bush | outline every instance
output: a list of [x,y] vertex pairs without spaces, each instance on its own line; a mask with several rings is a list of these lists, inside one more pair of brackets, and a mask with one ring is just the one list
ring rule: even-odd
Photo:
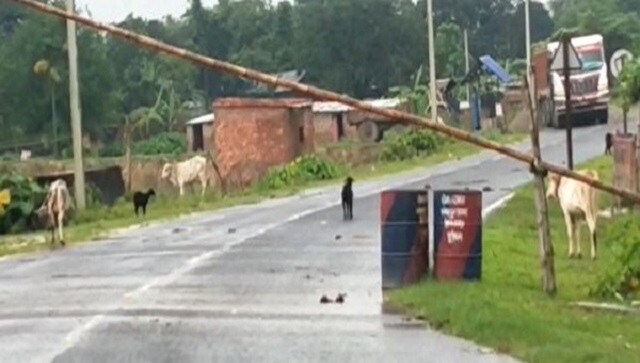
[[134,144],[132,148],[132,153],[139,155],[180,155],[186,153],[187,149],[186,137],[184,134],[175,132],[167,132],[158,134],[151,138]]
[[264,179],[264,184],[270,189],[275,189],[298,184],[303,184],[312,181],[327,180],[334,179],[341,175],[342,171],[340,166],[314,155],[307,155],[297,158],[287,165],[271,170]]
[[606,264],[607,268],[596,287],[591,292],[592,296],[603,298],[616,298],[626,300],[635,298],[640,290],[640,224],[637,219],[638,215],[630,215],[621,218],[611,225],[610,240],[616,242],[612,247],[613,254],[611,260]]
[[113,143],[107,145],[102,149],[100,151],[99,156],[102,157],[120,157],[124,155],[124,147],[119,143]]
[[0,217],[0,234],[15,233],[25,231],[28,227],[33,227],[32,222],[32,217],[35,211],[43,202],[46,196],[46,190],[39,186],[36,182],[29,178],[17,174],[13,174],[9,176],[0,178],[0,190],[9,189],[11,196],[11,202]]
[[387,161],[400,161],[410,159],[419,156],[423,156],[437,151],[447,143],[447,139],[436,134],[431,131],[416,129],[393,136],[384,142],[385,144],[381,156],[382,160]]

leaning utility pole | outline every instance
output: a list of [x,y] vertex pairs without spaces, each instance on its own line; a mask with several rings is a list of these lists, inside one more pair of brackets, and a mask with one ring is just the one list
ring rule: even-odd
[[434,35],[433,0],[428,0],[427,3],[427,17],[426,15],[428,26],[429,65],[430,71],[430,94],[431,116],[431,120],[433,123],[437,123],[437,108],[436,77],[435,52]]
[[[76,34],[76,27],[75,22],[71,20],[67,20],[67,42],[69,65],[69,78],[70,108],[71,124],[73,139],[74,167],[74,188],[76,203],[76,208],[81,211],[85,209],[86,205],[85,200],[85,187],[82,148],[81,113],[79,97],[78,72]],[[74,0],[66,0],[66,10],[70,13],[75,13],[75,7]]]

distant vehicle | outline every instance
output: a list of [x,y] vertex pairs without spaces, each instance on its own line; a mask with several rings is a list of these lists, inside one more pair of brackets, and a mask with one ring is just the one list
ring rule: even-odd
[[[582,69],[570,72],[571,91],[572,120],[589,122],[595,124],[608,124],[610,92],[608,74],[608,68],[605,55],[605,49],[602,35],[598,34],[572,38],[572,43],[582,62]],[[565,105],[564,78],[562,72],[551,71],[549,67],[556,50],[559,46],[558,41],[547,44],[546,50],[539,51],[534,54],[533,65],[535,76],[535,87],[537,95],[540,120],[543,125],[557,128],[565,127],[565,118],[566,110]]]

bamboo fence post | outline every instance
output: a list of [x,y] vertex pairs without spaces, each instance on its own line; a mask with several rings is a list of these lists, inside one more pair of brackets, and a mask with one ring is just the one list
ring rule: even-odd
[[533,102],[528,77],[524,76],[524,80],[525,88],[524,92],[527,106],[531,120],[531,125],[530,134],[534,159],[530,169],[534,177],[536,214],[539,239],[539,248],[541,267],[541,278],[543,291],[550,296],[554,296],[557,291],[554,262],[554,252],[553,245],[551,240],[548,216],[547,202],[545,194],[544,171],[539,168],[541,160],[541,154],[539,142],[539,124],[536,112],[533,107]]

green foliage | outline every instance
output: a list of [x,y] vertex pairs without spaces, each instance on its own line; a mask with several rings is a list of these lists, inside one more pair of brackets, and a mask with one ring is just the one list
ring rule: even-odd
[[595,288],[591,290],[592,296],[604,298],[635,299],[640,291],[640,225],[637,214],[636,215],[625,216],[615,221],[613,225],[609,227],[610,231],[610,239],[613,243],[612,248],[612,256],[606,265],[607,267]]
[[636,58],[625,65],[619,80],[614,90],[616,100],[625,111],[628,111],[631,106],[640,100],[640,61]]
[[143,155],[179,155],[185,153],[187,148],[186,139],[185,135],[183,133],[173,132],[165,132],[154,136],[150,139],[139,142],[133,145],[132,150],[132,154]]
[[392,97],[397,97],[405,101],[408,101],[412,108],[413,113],[420,115],[426,115],[430,109],[429,92],[427,85],[420,84],[423,72],[423,66],[420,66],[414,75],[411,76],[414,83],[412,88],[405,86],[399,86],[391,87],[389,90]]
[[449,141],[445,138],[428,130],[416,129],[415,129],[395,135],[384,141],[384,147],[381,156],[382,160],[387,161],[400,161],[430,154],[436,152]]
[[[553,0],[552,5],[556,29],[563,30],[563,28],[575,35],[584,35],[596,33],[603,34],[607,60],[614,51],[620,48],[634,49],[640,45],[640,8],[637,0]],[[555,35],[560,36],[560,31]]]
[[28,225],[33,212],[42,204],[46,195],[46,190],[39,186],[36,182],[29,178],[17,174],[13,174],[8,176],[0,178],[0,190],[9,189],[11,194],[11,203],[6,209],[4,214],[0,218],[0,234],[14,233],[24,231]]
[[268,189],[278,189],[286,186],[301,185],[309,182],[334,179],[342,175],[342,168],[338,165],[314,155],[306,155],[297,158],[293,161],[281,167],[276,168],[270,171],[266,176],[263,183]]

